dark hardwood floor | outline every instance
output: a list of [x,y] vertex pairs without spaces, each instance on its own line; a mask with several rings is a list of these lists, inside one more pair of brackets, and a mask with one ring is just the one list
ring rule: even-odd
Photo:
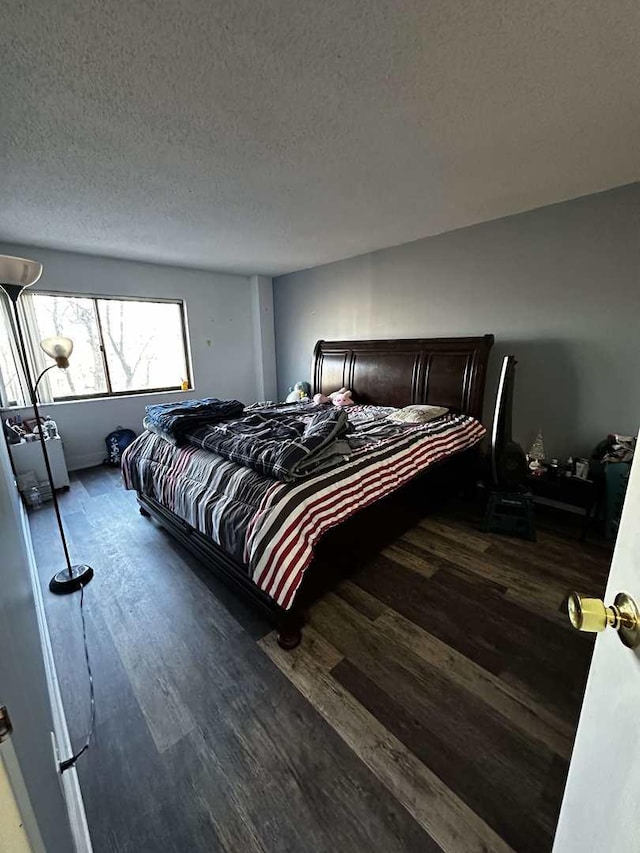
[[[84,598],[96,688],[97,728],[93,744],[78,766],[95,853],[159,851],[480,851],[550,851],[592,647],[591,638],[572,631],[559,607],[569,588],[603,594],[610,556],[605,548],[580,543],[564,523],[539,530],[538,544],[479,533],[476,507],[457,507],[428,518],[313,607],[301,647],[289,654],[278,648],[271,627],[220,584],[162,530],[138,514],[134,495],[121,489],[118,471],[100,468],[72,474],[72,488],[60,498],[74,560],[90,562],[97,573]],[[88,687],[82,649],[78,596],[54,597],[45,586],[61,558],[50,506],[30,517],[63,696],[75,745],[82,745],[89,714]]]

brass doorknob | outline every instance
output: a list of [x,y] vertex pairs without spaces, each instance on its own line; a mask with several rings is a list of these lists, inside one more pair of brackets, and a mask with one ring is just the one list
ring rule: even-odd
[[611,626],[616,630],[623,644],[630,648],[636,648],[640,643],[640,612],[633,598],[625,593],[620,593],[615,597],[613,605],[607,607],[601,599],[587,597],[573,591],[569,596],[567,606],[569,618],[573,627],[580,631],[591,632],[600,632]]

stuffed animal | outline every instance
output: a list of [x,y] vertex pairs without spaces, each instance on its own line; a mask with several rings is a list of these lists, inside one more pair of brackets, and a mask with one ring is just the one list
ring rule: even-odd
[[328,397],[320,393],[315,395],[313,399],[315,404],[332,404],[340,406],[350,406],[355,404],[351,397],[352,392],[344,387],[336,391],[331,393]]
[[286,398],[286,403],[292,403],[307,402],[309,398],[311,388],[308,382],[300,381],[295,384],[294,386],[289,389],[290,392]]
[[354,405],[354,402],[351,396],[352,392],[344,388],[339,391],[335,392],[330,395],[333,405],[342,407],[346,407]]

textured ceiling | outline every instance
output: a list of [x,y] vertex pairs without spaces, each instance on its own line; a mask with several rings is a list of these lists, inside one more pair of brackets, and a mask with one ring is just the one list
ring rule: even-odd
[[640,4],[635,0],[558,0],[544,3],[525,0],[197,0],[5,0],[0,35],[0,240],[239,272],[277,273],[319,264],[640,179]]

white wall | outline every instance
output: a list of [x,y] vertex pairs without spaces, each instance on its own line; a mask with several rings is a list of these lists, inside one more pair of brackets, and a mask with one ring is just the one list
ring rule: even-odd
[[257,391],[257,400],[262,401],[275,401],[277,397],[277,385],[275,343],[275,331],[273,311],[273,289],[271,276],[251,276],[252,311],[253,315],[255,360]]
[[234,397],[246,403],[254,402],[258,396],[257,389],[252,292],[249,277],[143,263],[0,243],[0,253],[21,256],[37,260],[44,264],[44,273],[36,288],[94,295],[178,298],[185,300],[192,358],[194,391],[185,393],[132,395],[128,397],[50,404],[42,407],[56,420],[64,440],[68,468],[73,469],[99,465],[106,455],[104,437],[118,425],[140,431],[145,406],[168,399],[175,400],[197,397],[217,396],[223,398]]
[[[2,760],[34,851],[46,849],[47,853],[66,853],[73,850],[71,828],[53,750],[52,732],[62,733],[54,721],[51,686],[53,682],[47,682],[47,661],[45,657],[46,627],[33,557],[30,547],[28,526],[10,467],[8,452],[4,441],[0,440],[0,701],[8,707],[13,723],[10,749],[2,751]],[[49,668],[50,677],[55,680],[55,670]],[[37,600],[41,609],[38,615]]]
[[489,423],[501,356],[512,352],[518,359],[514,413],[514,437],[528,449],[539,427],[543,429],[549,456],[586,455],[609,431],[635,434],[640,414],[640,184],[532,211],[274,279],[278,382],[281,396],[294,381],[308,378],[313,347],[317,339],[424,337],[494,333],[496,337],[487,384],[485,423]]

